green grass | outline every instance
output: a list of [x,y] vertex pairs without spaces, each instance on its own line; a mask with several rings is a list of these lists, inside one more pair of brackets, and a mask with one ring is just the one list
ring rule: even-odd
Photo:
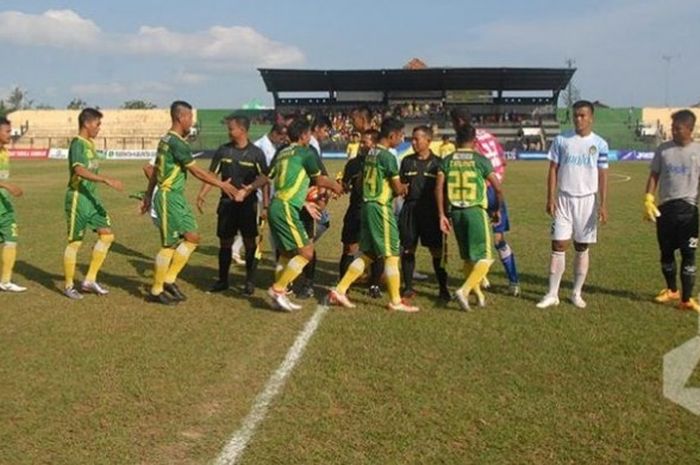
[[[612,149],[621,150],[638,150],[653,151],[655,145],[638,139],[635,133],[636,123],[642,119],[642,108],[632,108],[632,113],[630,117],[628,108],[596,108],[595,113],[595,132],[607,140]],[[557,117],[560,122],[566,121],[566,108],[559,108],[557,111]],[[570,120],[561,124],[561,130],[570,129],[573,127]]]
[[[222,144],[229,142],[229,136],[223,121],[225,117],[237,111],[238,110],[218,109],[210,110],[202,109],[197,112],[198,123],[200,130],[200,134],[193,143],[193,148],[197,150],[210,149],[215,149]],[[250,139],[254,141],[258,139],[268,131],[269,131],[270,125],[252,124],[250,130]]]
[[[350,294],[361,305],[355,310],[333,309],[326,315],[299,364],[245,453],[243,463],[325,464],[462,463],[696,463],[700,442],[697,432],[698,418],[662,397],[662,356],[697,333],[697,316],[650,303],[650,298],[662,285],[653,228],[641,222],[640,202],[648,167],[642,164],[615,164],[610,173],[632,176],[630,183],[612,176],[609,224],[600,229],[600,243],[592,249],[591,270],[585,292],[590,307],[582,312],[565,303],[553,311],[538,311],[533,305],[546,289],[549,221],[544,213],[545,163],[512,162],[506,183],[513,228],[510,238],[521,272],[524,294],[520,299],[503,295],[507,284],[500,264],[494,265],[487,309],[468,313],[436,307],[430,282],[418,285],[421,314],[392,314],[357,290]],[[236,294],[210,295],[203,292],[216,276],[215,201],[212,193],[206,215],[198,217],[204,241],[181,276],[189,301],[173,309],[145,304],[143,294],[152,277],[152,259],[158,248],[158,235],[148,219],[136,214],[137,203],[122,194],[100,188],[118,237],[99,278],[112,289],[109,297],[72,302],[59,295],[65,228],[62,208],[66,171],[65,162],[27,161],[13,163],[13,180],[25,188],[25,196],[17,201],[21,237],[15,280],[30,287],[27,294],[0,296],[0,464],[206,464],[216,457],[316,307],[312,301],[294,315],[268,311],[262,289],[269,284],[273,273],[268,259],[262,267],[257,295],[250,301]],[[331,204],[333,223],[319,250],[319,285],[326,287],[336,279],[341,219],[346,199]],[[108,162],[102,171],[124,179],[129,193],[144,187],[139,162]],[[453,252],[448,262],[452,287],[459,285],[459,261]],[[94,239],[84,243],[78,260],[81,277]],[[427,252],[420,251],[417,269],[431,273]],[[562,296],[571,285],[571,253]],[[199,187],[190,179],[189,196]],[[329,168],[334,173],[341,165],[331,161]],[[240,283],[241,270],[236,268],[234,282]]]

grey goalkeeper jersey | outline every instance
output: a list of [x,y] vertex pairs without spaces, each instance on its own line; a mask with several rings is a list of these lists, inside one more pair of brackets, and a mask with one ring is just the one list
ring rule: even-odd
[[700,179],[700,143],[692,142],[685,146],[681,146],[672,141],[660,145],[656,150],[650,166],[651,172],[658,174],[658,201],[659,205],[672,200],[683,200],[693,205],[697,205],[698,189],[698,183]]

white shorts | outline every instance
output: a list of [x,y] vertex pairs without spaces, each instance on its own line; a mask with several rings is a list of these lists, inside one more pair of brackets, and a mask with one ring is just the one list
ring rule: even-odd
[[565,241],[573,239],[576,243],[589,244],[597,243],[597,225],[598,215],[597,196],[593,194],[581,197],[571,196],[563,193],[559,193],[556,202],[556,211],[551,230],[551,239],[555,241]]

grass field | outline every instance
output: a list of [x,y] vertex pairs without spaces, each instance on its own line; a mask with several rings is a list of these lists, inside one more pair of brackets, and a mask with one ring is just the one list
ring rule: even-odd
[[[544,213],[545,163],[512,162],[506,183],[513,228],[511,242],[520,266],[524,295],[518,299],[504,295],[506,281],[499,263],[494,266],[487,308],[469,313],[436,306],[433,284],[418,285],[420,314],[392,314],[357,290],[352,293],[360,305],[356,310],[332,309],[321,322],[300,362],[240,461],[246,464],[303,464],[630,463],[660,464],[697,463],[700,453],[699,418],[662,397],[662,356],[697,333],[697,316],[650,303],[651,296],[662,287],[653,228],[640,220],[646,165],[632,163],[611,165],[610,223],[601,229],[585,291],[589,306],[582,312],[565,303],[551,311],[538,311],[533,305],[546,289],[549,221]],[[26,190],[17,203],[21,238],[15,281],[31,288],[25,295],[0,294],[0,464],[86,465],[91,464],[207,464],[216,458],[318,305],[309,300],[302,311],[290,314],[269,311],[263,295],[273,276],[269,259],[262,266],[256,297],[246,301],[234,291],[219,296],[204,293],[216,276],[215,199],[212,193],[207,213],[199,218],[203,242],[180,278],[190,301],[170,309],[144,303],[144,292],[151,279],[153,257],[158,248],[158,234],[148,219],[137,214],[137,202],[122,194],[100,188],[112,217],[117,240],[99,277],[112,291],[108,297],[69,301],[59,293],[64,243],[63,197],[67,174],[66,161],[14,161],[12,179]],[[333,225],[320,246],[319,284],[325,288],[336,280],[341,220],[346,198],[332,204]],[[129,193],[144,188],[139,162],[105,162],[103,171],[124,180]],[[459,261],[453,252],[448,263],[452,289],[459,285]],[[93,241],[90,237],[79,254],[79,278],[84,273]],[[427,252],[419,252],[418,270],[431,273]],[[562,298],[571,285],[571,253]],[[340,168],[340,162],[329,162],[331,173]],[[199,187],[190,179],[189,196]]]

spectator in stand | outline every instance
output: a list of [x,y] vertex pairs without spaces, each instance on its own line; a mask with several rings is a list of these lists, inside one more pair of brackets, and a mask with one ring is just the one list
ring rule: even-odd
[[455,152],[457,147],[451,142],[449,135],[442,135],[442,143],[440,144],[439,151],[438,155],[442,158]]
[[353,132],[351,136],[350,142],[348,143],[346,151],[348,159],[352,159],[356,157],[358,153],[360,146],[360,134],[357,132]]

